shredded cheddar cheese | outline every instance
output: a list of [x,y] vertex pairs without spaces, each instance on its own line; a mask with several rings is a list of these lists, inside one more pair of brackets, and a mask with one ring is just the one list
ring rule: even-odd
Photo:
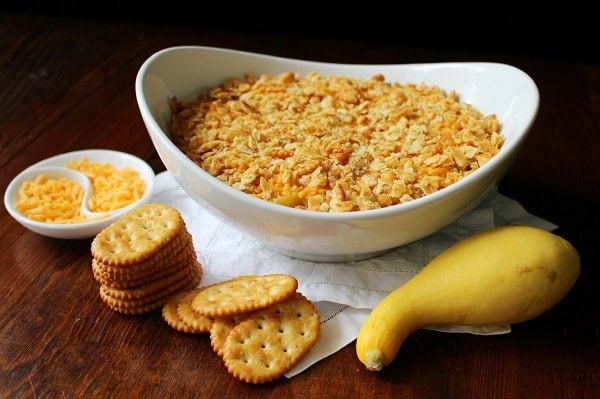
[[15,205],[16,209],[30,219],[43,222],[52,223],[75,223],[85,221],[85,216],[81,215],[80,208],[84,193],[83,188],[78,184],[66,178],[51,179],[42,174],[37,176],[34,180],[23,183],[18,192],[18,199]]
[[[18,199],[15,204],[16,209],[30,219],[50,223],[78,223],[90,220],[80,212],[84,194],[83,188],[77,183],[66,178],[51,179],[41,173],[34,180],[23,183],[18,192]],[[102,163],[89,162],[85,157],[77,161],[70,161],[64,166],[78,171],[86,175],[90,181],[92,189],[87,205],[90,211],[99,213],[113,211],[126,206],[141,198],[145,189],[145,183],[138,172],[128,167],[118,169],[108,163]]]
[[90,162],[85,158],[78,161],[71,161],[67,163],[66,167],[76,170],[86,175],[90,180],[93,192],[87,204],[89,209],[94,212],[107,212],[119,209],[141,198],[145,189],[145,181],[140,177],[138,172],[128,167],[117,169],[110,164],[106,163],[102,164],[98,163]]

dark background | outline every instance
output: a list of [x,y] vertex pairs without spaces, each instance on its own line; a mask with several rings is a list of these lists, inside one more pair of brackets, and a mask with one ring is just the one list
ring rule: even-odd
[[600,48],[597,37],[600,29],[600,15],[594,2],[563,1],[557,2],[481,2],[477,3],[449,2],[438,4],[427,2],[370,1],[366,0],[340,2],[316,1],[255,1],[251,2],[214,0],[210,1],[155,0],[139,1],[67,1],[13,0],[13,4],[0,5],[0,11],[64,17],[80,17],[98,19],[108,19],[160,25],[188,25],[193,27],[241,31],[278,33],[282,35],[299,35],[326,38],[397,44],[401,46],[432,48],[451,51],[462,51],[524,56],[534,56],[570,62],[598,62]]

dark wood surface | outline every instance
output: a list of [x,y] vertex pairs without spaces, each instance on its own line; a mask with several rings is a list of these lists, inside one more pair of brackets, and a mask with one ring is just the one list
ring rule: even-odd
[[145,131],[135,100],[134,78],[142,62],[155,51],[172,45],[192,44],[224,47],[313,60],[349,63],[397,63],[457,61],[495,61],[511,64],[527,72],[539,86],[541,100],[539,114],[524,148],[500,185],[500,191],[522,203],[532,213],[560,225],[556,232],[572,242],[581,254],[582,272],[575,286],[563,301],[542,316],[514,326],[510,334],[486,337],[419,330],[406,341],[394,362],[379,373],[367,371],[357,360],[353,343],[295,377],[263,385],[249,385],[232,378],[211,348],[208,337],[178,334],[163,322],[158,311],[136,317],[118,315],[101,302],[91,271],[90,240],[57,240],[36,235],[17,224],[2,207],[0,217],[0,398],[186,398],[190,397],[331,398],[600,398],[600,341],[598,323],[600,164],[600,66],[590,61],[501,52],[435,48],[394,43],[308,36],[299,34],[279,35],[183,25],[52,17],[33,17],[22,14],[0,13],[0,187],[3,193],[11,178],[28,165],[58,153],[93,147],[126,151],[146,159],[157,173],[165,170]]

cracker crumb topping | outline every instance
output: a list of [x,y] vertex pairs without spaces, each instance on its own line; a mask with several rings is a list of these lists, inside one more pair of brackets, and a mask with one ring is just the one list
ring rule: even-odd
[[387,82],[383,74],[377,74],[368,79],[321,75],[315,72],[303,76],[298,73],[288,72],[274,76],[248,74],[242,78],[232,78],[202,93],[197,100],[189,102],[172,98],[172,136],[175,144],[191,159],[210,174],[237,189],[262,199],[295,208],[326,212],[340,212],[376,209],[410,201],[447,187],[479,168],[497,154],[504,142],[496,114],[484,115],[472,105],[460,101],[456,92],[447,93],[438,87],[424,84]]

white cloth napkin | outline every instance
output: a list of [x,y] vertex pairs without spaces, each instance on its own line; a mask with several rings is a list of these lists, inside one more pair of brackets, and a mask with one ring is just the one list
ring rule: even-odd
[[[552,223],[528,213],[520,204],[496,191],[492,192],[472,211],[445,228],[432,235],[410,244],[400,247],[374,258],[360,261],[343,263],[315,263],[291,258],[268,249],[256,240],[215,217],[187,195],[179,186],[169,172],[163,172],[157,175],[152,201],[171,205],[180,211],[193,238],[195,248],[203,268],[202,286],[244,274],[289,273],[299,280],[298,290],[315,303],[320,313],[322,327],[319,339],[315,346],[285,377],[291,378],[322,359],[336,352],[356,339],[359,328],[372,308],[385,296],[408,280],[436,255],[446,248],[469,235],[491,227],[510,223],[536,226],[550,231],[558,227]],[[509,333],[511,325],[482,327],[460,326],[436,326],[430,328],[438,331],[470,333],[484,335]]]

